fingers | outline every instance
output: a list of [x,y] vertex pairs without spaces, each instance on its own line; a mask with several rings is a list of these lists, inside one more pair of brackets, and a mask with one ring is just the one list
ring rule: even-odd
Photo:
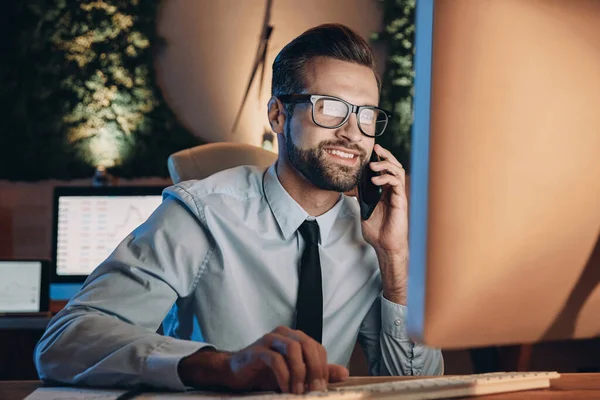
[[[394,177],[397,178],[398,183],[404,185],[405,179],[405,172],[401,165],[396,165],[388,161],[381,161],[379,162],[375,162],[370,164],[371,170],[382,172],[381,176],[390,175]],[[377,182],[374,179],[373,182]]]
[[384,148],[380,145],[379,144],[375,144],[373,149],[381,159],[390,161],[390,162],[399,166],[401,166],[401,165],[394,155],[388,150]]
[[288,386],[289,391],[293,393],[300,394],[304,392],[304,389],[306,377],[306,368],[303,357],[302,347],[300,343],[292,339],[277,333],[271,333],[272,339],[271,347],[285,357],[290,374]]
[[405,175],[405,171],[401,164],[395,164],[391,162],[386,160],[387,161],[371,162],[370,165],[372,170],[376,171],[380,171],[394,176],[401,177]]
[[327,355],[324,347],[303,332],[282,326],[272,332],[265,335],[256,342],[246,348],[232,354],[227,364],[231,374],[224,386],[237,390],[251,390],[257,388],[271,390],[278,386],[282,392],[301,394],[307,390],[312,391],[326,391],[329,379],[337,380],[344,376],[344,370],[333,370],[334,377],[330,377],[330,369],[327,364]]
[[282,392],[287,393],[289,390],[290,372],[288,368],[287,364],[283,356],[277,352],[266,349],[262,349],[264,350],[260,353],[260,359],[270,368],[274,375],[277,381],[278,385]]
[[327,387],[327,382],[326,378],[328,373],[327,368],[327,357],[324,348],[312,338],[300,331],[296,331],[296,334],[300,336],[300,343],[302,344],[302,348],[307,371],[306,383],[308,384],[308,391],[325,391]]
[[322,386],[324,386],[323,390],[326,390],[327,384],[329,381],[329,370],[327,360],[327,354],[325,348],[321,345],[318,346],[318,347],[320,359],[320,365],[325,367],[324,368],[324,375],[323,379]]
[[348,369],[340,365],[330,364],[328,365],[329,379],[329,383],[334,383],[341,382],[345,380],[349,377],[349,373]]
[[378,168],[378,169],[373,168],[374,170],[379,171],[385,170],[389,173],[396,176],[404,175],[405,171],[401,163],[397,160],[393,154],[379,145],[376,145],[373,150],[380,156],[381,161],[377,162],[372,162],[369,164]]
[[383,174],[385,175],[382,175],[376,176],[372,178],[372,182],[379,186],[383,185],[398,186],[402,184],[402,180],[398,178],[391,175]]
[[398,207],[402,208],[407,206],[407,196],[404,182],[400,179],[387,174],[372,178],[372,182],[378,186],[381,186],[387,189],[383,191],[388,190],[391,195],[389,198],[390,204],[394,207]]
[[375,171],[381,172],[382,174],[376,177],[372,178],[372,182],[379,186],[386,184],[397,188],[396,189],[405,188],[405,170],[395,157],[390,152],[379,145],[375,145],[374,150],[380,157],[382,161],[369,163],[370,168]]
[[329,372],[327,366],[327,355],[323,346],[307,335],[303,332],[286,327],[278,327],[274,333],[284,336],[294,341],[299,344],[302,354],[300,361],[305,365],[305,377],[303,381],[308,387],[308,391],[322,391],[326,390],[327,381]]

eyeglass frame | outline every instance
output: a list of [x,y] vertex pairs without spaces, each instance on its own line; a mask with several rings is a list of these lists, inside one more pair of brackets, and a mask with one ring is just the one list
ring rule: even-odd
[[[392,116],[392,113],[377,106],[357,106],[342,99],[335,96],[328,95],[308,94],[290,94],[286,95],[275,96],[283,103],[290,104],[311,103],[311,114],[313,122],[318,126],[327,129],[337,129],[344,125],[349,119],[351,114],[356,114],[357,118],[357,125],[361,133],[367,137],[374,138],[382,136],[386,129]],[[315,105],[317,101],[324,98],[336,100],[345,104],[349,110],[346,116],[340,124],[332,127],[322,125],[316,122],[315,113]],[[380,134],[375,136],[368,134],[362,129],[358,115],[364,109],[374,109],[383,112],[387,117],[385,125]]]

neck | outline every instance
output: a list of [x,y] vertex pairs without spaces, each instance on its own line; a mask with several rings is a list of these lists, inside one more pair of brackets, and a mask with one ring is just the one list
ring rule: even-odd
[[280,183],[292,198],[311,216],[319,216],[332,209],[339,199],[340,193],[321,189],[316,186],[304,178],[289,162],[286,157],[279,157],[276,166],[276,170]]

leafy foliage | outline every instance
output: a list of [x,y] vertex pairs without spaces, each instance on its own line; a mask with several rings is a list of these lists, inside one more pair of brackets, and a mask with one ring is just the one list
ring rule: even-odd
[[408,172],[410,167],[410,138],[413,119],[413,108],[412,103],[414,92],[414,69],[413,64],[414,60],[415,16],[416,0],[381,0],[383,5],[384,25],[382,32],[373,35],[372,40],[382,42],[387,46],[387,55],[385,72],[382,78],[382,90],[380,103],[383,108],[392,111],[393,117],[384,135],[377,141],[384,147],[390,150],[399,160]]
[[0,26],[4,38],[15,38],[3,43],[0,80],[6,85],[0,96],[0,178],[27,180],[51,178],[68,179],[91,176],[94,167],[100,165],[108,167],[110,172],[123,177],[150,176],[167,176],[166,159],[174,151],[200,143],[179,124],[157,89],[153,66],[153,48],[160,40],[156,34],[157,2],[136,0],[69,1],[65,0],[30,0],[25,2],[7,2]]

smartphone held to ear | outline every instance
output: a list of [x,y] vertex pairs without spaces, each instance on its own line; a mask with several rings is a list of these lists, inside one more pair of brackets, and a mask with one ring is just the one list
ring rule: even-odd
[[[380,173],[372,170],[369,165],[365,166],[365,167],[357,185],[358,197],[360,208],[361,220],[367,220],[371,215],[381,198],[383,190],[382,187],[376,185],[372,182],[372,178],[379,175]],[[380,159],[373,149],[371,156],[370,162],[379,162]]]

